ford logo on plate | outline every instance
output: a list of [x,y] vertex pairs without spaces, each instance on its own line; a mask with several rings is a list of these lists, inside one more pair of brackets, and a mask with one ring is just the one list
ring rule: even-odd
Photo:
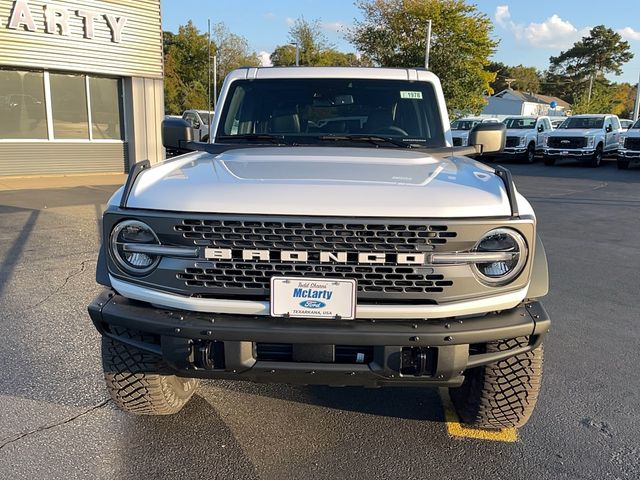
[[325,308],[326,304],[324,302],[311,300],[307,300],[300,302],[300,306],[304,308],[315,309]]

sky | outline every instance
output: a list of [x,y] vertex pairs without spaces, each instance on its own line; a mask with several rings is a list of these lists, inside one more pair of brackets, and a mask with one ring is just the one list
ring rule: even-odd
[[[617,31],[629,42],[635,58],[623,66],[623,74],[619,77],[610,76],[611,80],[637,83],[640,72],[640,0],[613,0],[609,2],[589,0],[478,0],[474,2],[480,11],[488,15],[494,23],[493,37],[500,41],[494,60],[510,65],[522,64],[543,70],[548,67],[549,57],[569,48],[595,25],[602,24]],[[208,17],[212,23],[224,22],[231,32],[244,36],[252,49],[259,53],[265,63],[275,46],[288,42],[288,31],[295,18],[302,17],[309,21],[318,19],[327,38],[338,49],[345,52],[355,52],[355,48],[343,37],[361,13],[352,0],[161,0],[163,26],[165,30],[175,31],[191,18],[199,29],[206,31]]]

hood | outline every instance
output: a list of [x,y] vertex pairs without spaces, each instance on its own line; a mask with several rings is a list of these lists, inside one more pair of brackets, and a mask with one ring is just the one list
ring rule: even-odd
[[602,129],[558,129],[550,131],[547,135],[549,136],[560,137],[572,137],[593,136],[604,133]]
[[127,205],[132,208],[174,211],[249,214],[395,217],[473,217],[510,215],[510,205],[501,179],[487,166],[465,157],[445,158],[432,156],[425,152],[385,148],[366,148],[314,147],[269,147],[238,149],[215,155],[203,152],[191,153],[162,163],[142,172],[130,194]]

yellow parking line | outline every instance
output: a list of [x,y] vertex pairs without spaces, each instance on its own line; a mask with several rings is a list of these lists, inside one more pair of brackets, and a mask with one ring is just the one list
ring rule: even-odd
[[516,428],[507,428],[499,430],[495,430],[471,428],[464,426],[460,423],[448,393],[448,389],[440,387],[439,391],[443,406],[446,426],[449,435],[453,437],[467,438],[485,440],[507,442],[515,442],[519,439]]

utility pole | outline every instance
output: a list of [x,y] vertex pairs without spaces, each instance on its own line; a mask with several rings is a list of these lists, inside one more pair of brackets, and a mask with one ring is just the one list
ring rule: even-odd
[[208,28],[208,37],[207,56],[208,60],[207,77],[208,78],[207,85],[207,98],[208,96],[207,105],[208,134],[208,143],[212,142],[211,141],[211,137],[212,121],[210,112],[211,110],[211,33],[210,18],[207,22]]
[[290,45],[294,45],[296,48],[295,66],[299,66],[300,60],[300,47],[298,42],[291,42]]
[[431,38],[432,25],[432,21],[430,18],[427,22],[426,44],[425,59],[425,69],[429,69],[430,56]]
[[213,56],[214,61],[213,66],[213,70],[214,93],[213,108],[214,112],[217,106],[217,54]]
[[634,109],[633,118],[634,121],[637,121],[639,117],[640,113],[640,73],[639,75],[639,79],[638,83],[636,87],[636,96]]

